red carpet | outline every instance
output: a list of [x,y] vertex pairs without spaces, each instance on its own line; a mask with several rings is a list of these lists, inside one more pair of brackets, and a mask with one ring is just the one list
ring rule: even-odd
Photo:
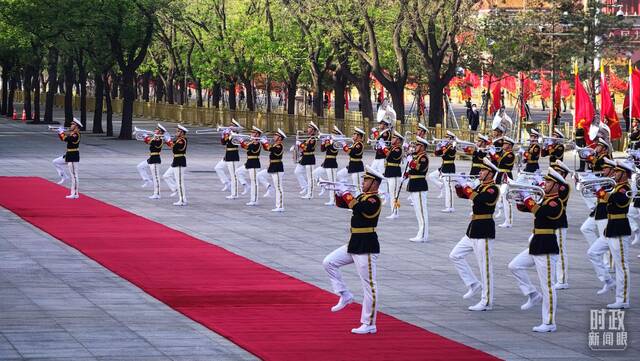
[[[359,323],[360,306],[355,304],[336,314],[328,310],[338,299],[333,294],[215,246],[126,211],[83,195],[74,201],[64,199],[67,189],[40,178],[22,177],[0,177],[0,204],[32,224],[78,250],[169,306],[218,333],[260,358],[272,360],[474,360],[496,359],[489,355],[384,314],[379,314],[377,335],[352,335],[348,331]],[[319,259],[318,271],[322,273]]]

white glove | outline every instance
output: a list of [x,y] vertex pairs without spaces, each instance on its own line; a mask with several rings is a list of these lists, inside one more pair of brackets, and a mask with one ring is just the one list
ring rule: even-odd
[[296,146],[300,146],[302,143],[300,141],[296,141],[295,145],[296,143]]
[[292,145],[290,148],[290,150],[292,153],[295,149],[295,146]]
[[262,137],[261,136],[260,141],[262,144],[266,144],[269,143],[268,139],[266,137]]
[[232,132],[231,129],[228,128],[224,130],[222,134],[224,135],[228,135]]
[[460,185],[464,185],[465,181],[465,178],[461,177],[455,177],[453,180],[454,183]]
[[166,133],[164,133],[163,136],[165,142],[167,142],[171,141],[171,137],[170,134]]
[[384,139],[379,139],[377,142],[377,149],[384,149],[386,147],[386,143]]
[[65,133],[64,132],[65,130],[64,129],[61,125],[57,130],[59,134]]
[[348,189],[347,188],[344,184],[340,183],[336,183],[335,190],[336,188],[336,193],[341,196],[345,194],[346,193]]

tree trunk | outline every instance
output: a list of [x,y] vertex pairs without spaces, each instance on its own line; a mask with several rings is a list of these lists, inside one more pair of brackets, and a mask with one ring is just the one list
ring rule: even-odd
[[393,84],[395,85],[387,88],[391,96],[393,104],[393,107],[396,113],[396,119],[399,120],[402,125],[405,121],[404,113],[405,115],[404,91],[404,85]]
[[175,98],[174,75],[170,74],[169,74],[167,78],[166,91],[167,99],[167,103],[172,104],[176,103],[174,102]]
[[197,78],[195,79],[196,89],[196,106],[200,108],[201,107],[203,107],[203,96],[202,92],[203,92],[201,83],[199,78]]
[[316,116],[321,117],[323,116],[323,109],[324,111],[323,100],[324,100],[323,93],[322,78],[323,74],[320,70],[320,65],[312,62],[311,65],[312,89],[313,89],[313,111]]
[[435,127],[437,123],[442,123],[444,119],[443,98],[443,94],[444,86],[434,81],[429,81],[429,114],[428,121],[430,127]]
[[215,82],[213,86],[212,95],[212,99],[213,107],[218,108],[220,108],[220,101],[222,97],[222,88],[220,84],[220,83]]
[[85,65],[81,56],[77,63],[78,65],[78,79],[80,87],[80,120],[83,125],[80,130],[86,130],[87,122],[87,86],[87,73]]
[[40,79],[39,66],[38,66],[34,75],[32,79],[32,87],[34,95],[33,108],[33,114],[32,119],[33,119],[31,123],[36,124],[40,123]]
[[104,83],[102,74],[96,73],[94,74],[95,90],[95,106],[94,111],[92,132],[95,134],[103,134],[102,119],[103,106],[104,92],[105,84]]
[[373,105],[371,99],[371,91],[369,73],[367,72],[362,72],[356,83],[356,87],[359,93],[359,101],[360,109],[362,113],[363,119],[367,119],[371,122],[374,118],[373,111]]
[[65,127],[69,127],[73,118],[73,87],[74,79],[75,75],[73,69],[73,58],[68,58],[64,66],[64,75],[65,89],[64,108],[65,118],[64,123]]
[[149,102],[150,86],[151,71],[147,71],[143,74],[142,79],[142,100],[145,102]]
[[164,83],[160,80],[161,81],[156,80],[155,85],[155,99],[156,103],[160,103],[164,102],[165,92],[164,87]]
[[295,104],[296,100],[297,84],[300,73],[298,70],[294,72],[288,72],[287,91],[287,112],[290,116],[295,114]]
[[236,98],[235,85],[235,80],[231,80],[231,81],[228,88],[229,109],[232,110],[236,110],[237,106]]
[[8,63],[2,63],[2,93],[1,98],[2,96],[0,107],[0,115],[7,115],[8,97],[9,71],[10,73],[11,65]]
[[114,72],[113,74],[112,72],[112,82],[110,87],[111,91],[111,98],[113,99],[117,99],[119,95],[118,91],[119,89],[120,80],[120,76]]
[[122,79],[123,103],[122,118],[119,139],[131,139],[133,127],[132,128],[133,114],[133,103],[135,99],[135,88],[134,90],[135,71],[130,69],[123,69]]
[[55,47],[49,48],[48,59],[48,67],[47,71],[48,75],[48,87],[46,97],[44,120],[45,123],[53,123],[53,109],[57,87],[57,73],[58,55],[58,51]]
[[245,96],[247,106],[247,110],[251,111],[255,111],[255,95],[253,86],[250,78],[243,78],[242,81],[245,87],[246,91],[246,98]]
[[8,99],[7,112],[7,116],[11,117],[13,115],[14,109],[14,99],[15,91],[17,87],[17,83],[16,76],[12,75],[9,82],[9,90]]
[[26,118],[30,121],[32,116],[31,97],[33,72],[33,67],[30,65],[25,66],[24,75],[23,89],[24,93],[23,108],[26,114]]
[[59,77],[57,82],[58,88],[58,93],[60,94],[64,94],[65,92],[64,74],[59,74]]
[[113,116],[113,112],[111,100],[111,89],[109,83],[109,72],[104,72],[103,75],[105,103],[106,105],[106,136],[113,136],[113,124],[112,120]]
[[334,95],[335,109],[334,107],[335,119],[344,120],[345,116],[345,92],[347,83],[347,79],[343,71],[339,69],[334,72],[333,78],[334,86]]

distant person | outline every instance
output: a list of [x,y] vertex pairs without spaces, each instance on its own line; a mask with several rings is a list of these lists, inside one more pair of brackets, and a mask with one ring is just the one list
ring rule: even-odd
[[468,112],[468,117],[470,129],[472,131],[477,131],[479,124],[480,119],[480,115],[476,104],[472,104],[470,109]]

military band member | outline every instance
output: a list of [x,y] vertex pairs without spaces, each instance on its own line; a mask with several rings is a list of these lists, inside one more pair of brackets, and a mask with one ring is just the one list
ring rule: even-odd
[[526,165],[523,172],[533,173],[539,171],[539,160],[541,153],[541,149],[540,145],[538,141],[540,135],[538,131],[532,128],[529,133],[530,135],[529,145],[526,151],[524,152],[522,161],[527,164]]
[[[493,266],[492,261],[493,241],[495,237],[495,223],[493,219],[493,215],[499,196],[499,189],[494,180],[494,176],[499,169],[485,157],[480,165],[479,176],[480,184],[475,188],[463,180],[453,179],[456,183],[456,193],[461,198],[471,200],[473,204],[472,209],[472,217],[465,235],[452,250],[449,257],[454,264],[461,278],[468,289],[463,298],[468,299],[482,289],[481,301],[467,308],[472,311],[483,311],[492,309],[493,299]],[[479,281],[464,257],[473,252],[475,254],[480,272],[481,280]]]
[[[331,182],[335,182],[337,179],[337,169],[338,167],[337,158],[339,151],[338,147],[334,143],[333,137],[328,137],[320,145],[321,152],[325,152],[325,157],[323,163],[313,171],[313,178],[316,182],[321,179],[326,179]],[[328,206],[335,205],[335,196],[330,192],[328,201],[324,204]],[[332,133],[337,136],[345,136],[335,124]],[[319,196],[322,196],[325,191],[322,187]]]
[[[630,190],[629,179],[635,170],[634,164],[628,161],[618,160],[613,171],[613,178],[617,185],[609,192],[601,188],[597,193],[597,197],[605,202],[607,210],[607,222],[603,237],[598,238],[591,246],[588,251],[588,256],[594,267],[599,279],[605,284],[598,294],[603,294],[615,287],[615,302],[607,305],[610,309],[630,308],[630,274],[628,264],[628,251],[631,232],[627,214],[631,201],[629,194]],[[612,253],[615,270],[615,280],[612,279],[602,259],[607,249]]]
[[187,168],[186,154],[188,143],[186,136],[188,129],[182,125],[178,125],[177,127],[175,140],[169,140],[168,145],[172,148],[173,156],[173,160],[170,168],[163,174],[163,178],[172,192],[171,197],[178,195],[178,201],[172,204],[176,206],[187,206],[187,200],[185,192],[184,173],[184,168]]
[[562,142],[564,139],[564,135],[559,129],[554,129],[553,133],[554,137],[559,138],[559,141],[554,141],[546,147],[542,148],[541,156],[544,157],[549,156],[549,160],[550,164],[555,162],[557,160],[563,160],[565,148],[564,144]]
[[[264,197],[269,197],[275,192],[275,208],[271,211],[278,212],[284,212],[283,193],[283,179],[284,169],[282,160],[284,151],[283,142],[286,137],[286,135],[279,127],[273,137],[273,144],[270,144],[266,138],[261,141],[264,150],[269,152],[269,164],[268,169],[260,171],[257,176],[261,184],[262,184],[268,189]],[[274,184],[270,183],[269,179],[270,174]]]
[[[144,181],[143,188],[153,183],[154,193],[148,198],[153,199],[160,199],[160,173],[159,169],[161,162],[160,154],[165,140],[165,134],[167,134],[167,130],[162,125],[158,123],[153,135],[149,135],[144,138],[144,142],[149,145],[149,158],[146,160],[139,163],[137,167],[140,175]],[[167,135],[166,140],[170,139]]]
[[383,149],[386,156],[385,163],[384,175],[388,185],[390,197],[391,210],[391,214],[385,218],[393,219],[398,217],[400,204],[399,198],[401,186],[402,174],[401,166],[403,154],[402,146],[404,141],[404,136],[396,131],[394,131],[390,146]]
[[[591,210],[589,216],[581,226],[580,230],[590,246],[600,237],[604,236],[604,230],[606,226],[607,217],[606,210],[606,204],[603,200],[599,200],[595,197],[586,197],[585,201]],[[608,143],[600,138],[598,144],[595,149],[595,155],[588,158],[587,160],[590,164],[591,169],[595,173],[602,173],[602,176],[609,177],[613,169],[616,165],[614,161],[608,158]]]
[[628,135],[629,139],[629,143],[628,148],[634,150],[640,149],[640,132],[639,119],[633,117],[632,122],[632,126],[631,130]]
[[504,228],[511,228],[513,216],[511,203],[506,198],[507,184],[509,180],[513,180],[512,168],[513,168],[515,161],[515,156],[512,150],[515,141],[508,137],[503,137],[501,141],[502,145],[502,151],[493,155],[494,163],[498,167],[498,172],[496,176],[496,184],[500,185],[501,195],[501,201],[504,218],[504,222],[498,226]]
[[[389,144],[392,137],[392,130],[386,118],[383,118],[379,120],[377,128],[372,129],[372,135],[375,140],[375,144],[373,144],[375,151],[374,159],[371,167],[375,169],[380,173],[384,173],[385,169],[385,158],[386,160],[385,150]],[[389,197],[389,187],[384,180],[380,187],[379,192],[384,204]]]
[[[558,221],[563,211],[563,205],[558,192],[561,185],[567,186],[563,177],[553,169],[549,169],[549,173],[545,176],[544,197],[540,204],[531,197],[525,195],[524,202],[517,205],[518,210],[532,213],[534,217],[534,229],[529,241],[529,247],[514,258],[509,264],[509,269],[517,280],[521,291],[528,299],[526,303],[521,306],[521,310],[528,310],[542,301],[542,324],[533,328],[533,332],[556,332],[555,320],[556,316],[557,300],[556,290],[552,286],[552,282],[555,278],[555,265],[559,251],[557,240]],[[535,267],[540,281],[540,293],[532,283],[527,273],[527,269]]]
[[[575,128],[574,136],[575,134],[575,143],[577,147],[583,147],[587,146],[585,138],[585,129],[579,126]],[[584,172],[585,170],[585,161],[581,157],[579,163],[579,168],[576,172]]]
[[485,150],[487,146],[491,143],[488,137],[482,134],[478,134],[475,148],[471,147],[466,148],[464,152],[472,156],[472,162],[471,169],[469,174],[475,176],[479,174],[480,170],[484,167],[483,160],[487,154]]
[[445,197],[445,207],[441,212],[449,213],[454,212],[453,201],[453,189],[451,182],[447,179],[440,182],[440,176],[446,174],[454,174],[456,171],[455,167],[456,145],[455,141],[456,137],[454,133],[447,131],[445,140],[436,145],[434,155],[442,158],[442,163],[439,169],[430,173],[429,178],[440,190],[440,194],[438,198]]
[[[567,185],[560,185],[559,187],[558,194],[563,206],[563,210],[560,217],[557,231],[557,235],[559,251],[559,257],[556,266],[556,280],[554,286],[555,289],[568,289],[568,272],[569,256],[567,252],[567,236],[568,224],[567,213],[568,201],[570,193],[570,187]],[[549,166],[559,173],[566,180],[566,178],[571,172],[570,168],[565,165],[562,161],[558,160]]]
[[412,159],[409,163],[407,172],[404,176],[408,178],[407,191],[410,195],[416,215],[418,223],[418,231],[416,236],[409,240],[413,242],[427,242],[429,232],[428,221],[427,198],[428,185],[426,179],[429,163],[428,157],[426,153],[426,148],[428,145],[428,141],[420,137],[416,137],[415,152]]
[[380,249],[376,229],[382,205],[378,193],[378,188],[383,179],[383,175],[368,166],[362,185],[363,192],[357,196],[345,190],[337,190],[336,195],[336,203],[338,207],[351,209],[351,235],[348,245],[342,246],[326,256],[323,262],[323,266],[329,276],[334,292],[340,296],[339,302],[330,309],[334,312],[340,311],[349,304],[353,302],[353,296],[342,278],[340,267],[353,263],[360,278],[364,295],[361,314],[361,326],[350,331],[359,334],[377,333],[376,320],[378,296],[378,291],[376,277],[376,262]]
[[262,134],[262,130],[254,126],[253,125],[251,133],[251,139],[247,140],[243,140],[240,144],[241,147],[246,150],[247,156],[247,160],[244,166],[239,167],[236,171],[237,178],[242,184],[246,183],[246,174],[249,173],[250,183],[250,201],[245,204],[248,206],[254,206],[258,205],[258,185],[257,174],[261,166],[259,157],[261,150],[260,138]]
[[421,123],[418,123],[418,128],[416,134],[417,137],[420,137],[424,139],[427,139],[427,134],[429,131],[428,127]]
[[351,146],[347,145],[343,146],[343,151],[349,154],[349,162],[347,167],[340,170],[337,175],[338,179],[342,182],[349,182],[349,176],[350,174],[352,183],[358,187],[357,192],[361,192],[361,180],[364,169],[364,165],[362,159],[364,149],[364,145],[362,141],[366,133],[362,129],[355,127],[352,137],[353,143]]
[[[221,139],[221,144],[225,146],[225,151],[223,159],[218,162],[214,168],[220,180],[224,186],[222,192],[230,190],[230,195],[226,196],[227,199],[234,199],[238,197],[238,188],[239,182],[236,175],[236,171],[240,160],[239,155],[239,147],[232,142],[233,129],[242,129],[243,127],[236,121],[232,119],[231,125],[222,132]],[[247,183],[243,184],[243,190],[242,194],[246,194],[248,188]]]
[[[67,132],[61,126],[58,130],[59,139],[66,143],[66,151],[64,155],[53,160],[53,164],[61,178],[58,184],[64,183],[67,179],[71,178],[70,194],[64,198],[71,199],[75,199],[79,198],[78,188],[79,182],[78,176],[80,156],[79,150],[80,140],[80,127],[82,127],[82,123],[74,117]],[[67,175],[65,168],[65,164],[69,172],[69,175]]]
[[[494,153],[500,154],[502,150],[503,140],[504,136],[504,132],[505,130],[502,125],[498,125],[498,126],[492,129],[492,145],[495,149]],[[497,163],[493,157],[492,160],[496,165]]]
[[316,163],[315,154],[314,154],[317,141],[316,135],[320,130],[314,122],[309,122],[307,129],[307,139],[303,142],[297,142],[296,145],[299,149],[302,155],[299,163],[295,168],[294,173],[302,190],[300,193],[302,198],[309,199],[313,199],[314,188],[313,175],[312,177],[313,168]]

